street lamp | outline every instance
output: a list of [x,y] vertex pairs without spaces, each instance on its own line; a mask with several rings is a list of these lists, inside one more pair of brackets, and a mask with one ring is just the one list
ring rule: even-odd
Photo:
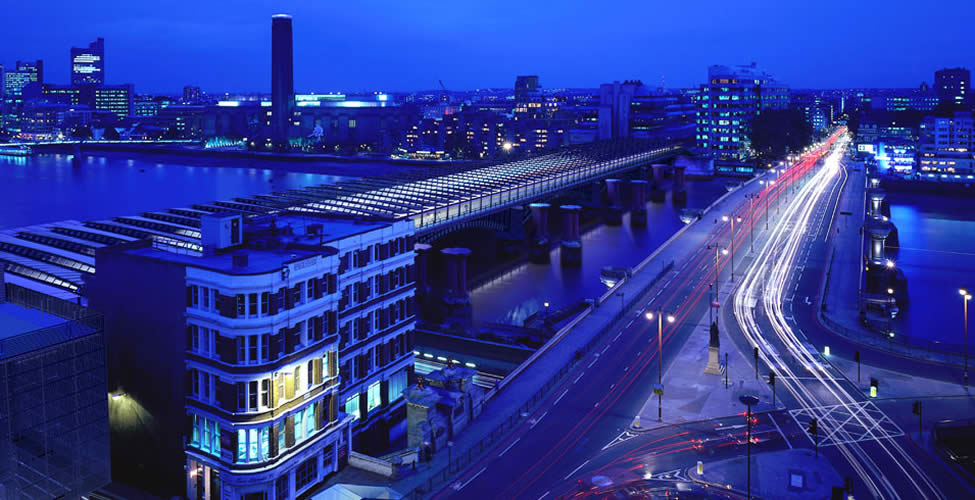
[[766,219],[766,230],[770,229],[769,228],[769,198],[771,191],[771,186],[774,185],[774,180],[759,180],[759,184],[765,187],[764,191],[766,192],[764,196],[766,203],[766,213],[765,211]]
[[960,295],[963,297],[964,319],[964,334],[963,341],[964,363],[964,386],[967,391],[968,385],[968,373],[967,369],[968,365],[967,346],[967,302],[972,299],[972,295],[964,288],[959,290]]
[[746,415],[747,417],[747,457],[746,461],[747,477],[747,498],[751,500],[750,477],[750,456],[751,438],[752,416],[751,407],[759,403],[759,397],[752,395],[743,395],[739,397],[740,402],[746,405],[747,409]]
[[546,301],[546,302],[543,303],[545,310],[545,315],[546,319],[548,318],[549,314],[549,309],[550,303]]
[[757,193],[749,193],[744,196],[749,200],[749,217],[751,225],[750,226],[750,251],[754,252],[754,201],[757,196]]
[[[661,309],[656,315],[658,326],[658,383],[655,389],[658,396],[658,422],[662,422],[662,395],[663,391],[662,378],[662,326],[665,315]],[[674,323],[676,319],[672,314],[666,314],[666,319],[668,323]],[[654,312],[647,312],[645,316],[649,320],[653,320],[655,316]]]
[[889,306],[887,317],[888,315],[888,334],[892,339],[893,333],[891,324],[892,320],[894,299],[893,296],[894,290],[893,288],[887,288],[888,300],[888,308]]
[[[715,252],[715,274],[713,286],[713,291],[712,304],[709,308],[709,323],[714,321],[710,320],[711,316],[711,311],[713,308],[713,303],[718,300],[719,286],[718,278],[719,274],[719,268],[718,266],[720,254],[728,255],[728,250],[719,247],[715,244],[714,248]],[[712,245],[708,245],[708,250],[712,249]]]
[[735,226],[735,222],[741,222],[742,220],[740,216],[722,216],[722,220],[726,222],[730,221],[731,225],[731,241],[730,245],[731,249],[731,274],[730,279],[733,283],[734,279],[734,260]]

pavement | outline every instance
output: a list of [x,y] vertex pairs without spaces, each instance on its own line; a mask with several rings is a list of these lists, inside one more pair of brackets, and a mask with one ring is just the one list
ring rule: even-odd
[[[823,457],[816,458],[813,450],[803,449],[791,449],[751,455],[751,494],[763,498],[787,498],[802,500],[819,500],[830,497],[833,486],[843,486],[843,476]],[[747,476],[746,465],[746,457],[740,457],[710,462],[704,467],[703,474],[697,474],[696,467],[690,469],[688,475],[693,481],[708,485],[714,489],[726,488],[741,491],[743,477]]]

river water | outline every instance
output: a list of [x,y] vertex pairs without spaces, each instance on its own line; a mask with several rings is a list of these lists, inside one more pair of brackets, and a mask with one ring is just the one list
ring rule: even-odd
[[[967,287],[970,292],[975,290],[975,213],[971,210],[972,198],[948,197],[893,192],[888,194],[891,212],[891,221],[898,227],[900,248],[897,257],[897,264],[906,275],[908,286],[909,304],[894,322],[893,329],[916,340],[929,340],[958,345],[962,345],[964,322],[963,298],[958,293],[959,288]],[[975,334],[968,337],[969,346],[975,346]],[[970,302],[969,309],[975,308],[975,302]],[[975,309],[971,319],[975,322]]]

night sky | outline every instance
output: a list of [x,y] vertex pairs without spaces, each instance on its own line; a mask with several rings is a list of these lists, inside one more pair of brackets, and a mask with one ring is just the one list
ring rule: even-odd
[[282,12],[294,14],[296,91],[416,90],[437,88],[440,78],[450,90],[511,86],[517,74],[538,74],[544,87],[593,87],[607,81],[637,78],[657,86],[664,74],[668,87],[695,86],[704,81],[707,65],[756,62],[792,87],[915,87],[943,66],[975,66],[975,3],[970,0],[937,0],[921,3],[905,0],[866,0],[821,2],[812,10],[806,0],[679,1],[635,0],[584,1],[478,0],[391,0],[274,2],[175,0],[157,2],[123,1],[11,1],[3,2],[4,21],[0,36],[0,61],[10,66],[16,59],[44,59],[47,82],[68,82],[69,48],[100,36],[106,39],[108,83],[134,83],[138,92],[177,92],[186,84],[201,85],[205,91],[265,92],[269,90],[270,14]]

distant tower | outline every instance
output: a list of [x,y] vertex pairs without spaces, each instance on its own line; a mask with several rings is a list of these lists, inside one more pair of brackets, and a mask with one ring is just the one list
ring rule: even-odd
[[289,142],[289,123],[291,119],[294,100],[293,63],[292,16],[284,14],[277,14],[272,16],[272,61],[271,68],[272,106],[271,137],[274,149],[287,149]]
[[83,85],[87,84],[100,85],[105,83],[105,50],[103,37],[89,43],[88,47],[73,47],[70,49],[71,67],[71,79],[72,85]]

